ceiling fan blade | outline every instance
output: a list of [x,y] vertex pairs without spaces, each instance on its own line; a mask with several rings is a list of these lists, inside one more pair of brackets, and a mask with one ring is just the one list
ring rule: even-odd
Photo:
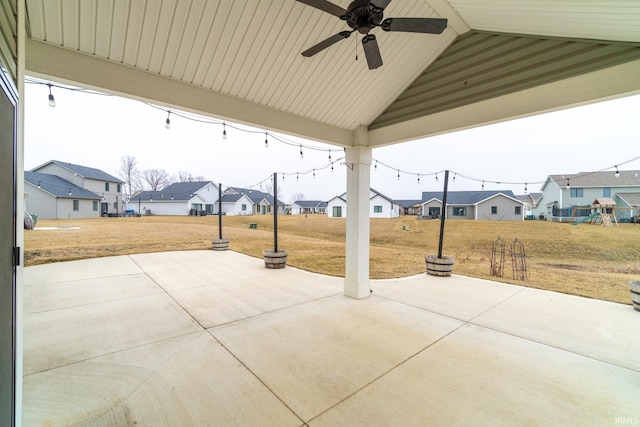
[[391,1],[392,0],[371,0],[369,3],[369,9],[371,13],[378,13],[383,11],[388,5]]
[[447,28],[447,19],[441,18],[387,18],[380,25],[383,30],[386,31],[408,32],[419,33],[440,34]]
[[351,35],[351,31],[343,31],[330,37],[308,49],[302,52],[302,56],[306,57],[310,57],[316,54],[334,44],[343,39],[347,38]]
[[295,0],[299,2],[318,9],[325,12],[329,13],[338,17],[345,15],[348,11],[341,7],[334,4],[326,0]]
[[373,34],[367,34],[362,38],[363,48],[367,61],[369,69],[375,69],[383,65],[382,59],[376,38]]

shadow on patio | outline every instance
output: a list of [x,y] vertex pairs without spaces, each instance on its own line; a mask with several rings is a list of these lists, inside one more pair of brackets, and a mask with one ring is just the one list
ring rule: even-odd
[[404,279],[372,281],[373,296],[359,301],[342,296],[343,280],[290,268],[268,271],[261,260],[232,252],[196,251],[132,255],[43,265],[25,268],[24,339],[24,425],[135,425],[344,426],[501,425],[611,425],[640,421],[640,314],[628,306],[459,276],[441,278],[422,275]]

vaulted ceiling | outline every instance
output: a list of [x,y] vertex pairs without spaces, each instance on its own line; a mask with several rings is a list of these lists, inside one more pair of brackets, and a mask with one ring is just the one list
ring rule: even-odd
[[[348,27],[340,18],[294,0],[26,0],[27,16],[26,70],[29,74],[75,84],[343,146],[353,145],[357,129],[367,129],[365,142],[374,147],[640,92],[640,1],[600,0],[585,2],[562,0],[392,0],[384,12],[385,17],[445,17],[449,24],[442,34],[421,34],[373,30],[379,45],[384,66],[369,71],[358,33],[307,59],[299,53]],[[334,0],[335,4],[346,9],[350,0]]]

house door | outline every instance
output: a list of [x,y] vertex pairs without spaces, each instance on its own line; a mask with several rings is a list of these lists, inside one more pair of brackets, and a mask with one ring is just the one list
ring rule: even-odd
[[100,214],[102,215],[104,213],[108,213],[109,211],[108,207],[108,203],[102,202],[101,205],[101,209]]
[[342,217],[342,206],[334,206],[333,209],[333,217]]
[[17,102],[17,95],[12,85],[7,79],[7,74],[0,70],[0,425],[6,426],[15,425],[15,406],[16,398],[15,394],[16,374],[16,309],[16,266],[20,259],[16,247],[16,226],[23,223],[23,218],[17,221]]

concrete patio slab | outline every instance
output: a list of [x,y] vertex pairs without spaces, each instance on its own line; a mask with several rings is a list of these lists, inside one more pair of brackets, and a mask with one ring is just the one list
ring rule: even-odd
[[613,303],[552,292],[533,289],[525,289],[516,295],[473,320],[474,323],[534,341],[635,370],[640,372],[640,313],[633,310],[621,309],[621,305]]
[[314,274],[289,267],[282,270],[265,270],[263,260],[227,251],[195,251],[146,254],[54,264],[25,268],[23,417],[26,425],[225,425],[295,426],[352,425],[613,425],[640,421],[639,314],[628,306],[459,276],[440,278],[422,275],[404,279],[371,281],[374,294],[360,301],[342,296],[342,279]]
[[444,315],[467,321],[475,317],[516,294],[525,288],[520,286],[455,275],[448,277],[441,277],[423,274],[415,276],[397,279],[377,280],[372,285],[375,294]]
[[299,426],[303,423],[257,379],[205,331],[201,331],[91,359],[26,377],[24,382],[25,398],[24,425],[143,426]]
[[462,326],[462,322],[391,301],[375,297],[358,302],[339,295],[308,303],[209,330],[211,334],[239,359],[305,421],[313,418],[386,373],[456,328]]
[[640,373],[593,360],[585,357],[477,326],[467,324],[436,343],[399,367],[309,423],[310,427],[329,426],[375,426],[474,425],[499,426],[530,425],[552,426],[563,425],[598,426],[617,425],[616,419],[639,419]]

